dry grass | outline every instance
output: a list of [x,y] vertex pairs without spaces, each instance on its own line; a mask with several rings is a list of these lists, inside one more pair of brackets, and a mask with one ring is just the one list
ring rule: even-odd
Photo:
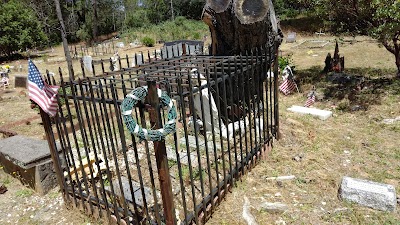
[[[400,158],[399,141],[400,124],[385,125],[380,122],[385,118],[393,118],[400,115],[400,81],[389,79],[374,79],[383,75],[390,78],[394,73],[394,63],[393,56],[371,39],[364,37],[357,37],[353,43],[346,41],[354,39],[345,36],[340,46],[340,52],[346,61],[346,71],[366,77],[368,81],[365,91],[355,93],[358,101],[345,100],[353,94],[352,87],[341,92],[335,85],[327,81],[318,73],[324,65],[325,56],[329,52],[333,53],[334,41],[320,49],[310,49],[294,46],[302,41],[317,38],[308,36],[298,36],[298,43],[290,44],[284,43],[281,49],[284,55],[292,54],[303,93],[280,97],[280,115],[282,139],[275,142],[273,150],[266,161],[259,164],[244,177],[220,205],[207,224],[246,224],[242,217],[243,196],[247,195],[253,207],[252,211],[259,224],[274,224],[278,221],[284,221],[288,224],[400,224],[400,215],[398,211],[391,213],[376,211],[338,200],[337,194],[339,185],[343,176],[362,178],[394,185],[399,191],[400,169]],[[28,125],[9,126],[17,121],[35,116],[37,112],[30,109],[26,91],[22,89],[8,89],[7,92],[1,91],[0,124],[4,127],[16,131],[20,134],[42,138],[44,134],[43,129],[40,125],[40,119],[34,120]],[[285,109],[294,104],[304,105],[306,93],[312,85],[316,85],[319,93],[325,93],[325,98],[314,105],[318,108],[334,110],[334,116],[325,121],[307,116],[302,116],[291,113]],[[289,210],[280,214],[274,214],[259,211],[257,207],[262,201],[287,203]],[[350,107],[361,102],[368,105],[367,110],[353,112],[331,108],[347,101]],[[266,176],[281,176],[284,175],[296,175],[296,180],[279,183],[264,180]],[[44,63],[37,65],[40,70],[48,69],[54,72],[60,64],[48,65]],[[71,216],[71,221],[86,222],[85,218]],[[301,162],[291,159],[297,155],[303,155]],[[336,38],[328,36],[323,38],[332,41]],[[56,49],[58,56],[62,53],[62,49]],[[132,52],[120,52],[121,56]]]
[[[339,200],[337,195],[342,176],[348,176],[391,184],[396,187],[399,195],[400,173],[400,152],[399,147],[400,124],[385,125],[381,121],[385,118],[393,118],[400,115],[400,98],[399,93],[400,81],[391,79],[395,73],[392,55],[369,39],[361,38],[362,42],[340,46],[341,54],[345,56],[347,73],[364,76],[369,82],[361,92],[338,94],[341,90],[334,84],[325,80],[324,76],[319,74],[323,67],[324,58],[328,52],[333,53],[334,44],[325,49],[313,50],[319,56],[311,56],[306,52],[311,49],[292,48],[293,44],[283,44],[282,51],[293,53],[293,58],[304,93],[299,93],[289,96],[280,96],[280,118],[282,138],[274,143],[274,148],[268,159],[257,166],[245,176],[243,182],[239,182],[230,195],[221,204],[208,224],[246,224],[242,217],[243,196],[247,195],[253,207],[252,211],[259,224],[283,224],[282,220],[289,224],[400,224],[400,215],[398,211],[390,213],[373,210]],[[304,105],[306,92],[315,84],[319,93],[325,94],[325,98],[314,105],[316,108],[333,110],[334,116],[325,121],[308,116],[299,115],[286,111],[291,105]],[[354,112],[331,108],[344,101],[348,102],[350,108],[358,102],[350,101],[352,94],[368,103],[368,109]],[[290,209],[283,213],[261,212],[258,207],[260,203],[265,202],[281,202],[287,204]],[[265,177],[295,175],[297,179],[280,183],[265,180]],[[297,155],[303,155],[301,162],[292,159]],[[386,75],[387,79],[375,79],[382,75]]]

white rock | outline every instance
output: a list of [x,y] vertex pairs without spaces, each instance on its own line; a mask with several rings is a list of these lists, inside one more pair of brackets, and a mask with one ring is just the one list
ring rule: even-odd
[[271,177],[267,177],[266,180],[275,180],[279,181],[290,180],[297,178],[293,175],[288,175],[290,176],[285,176]]
[[264,210],[268,212],[283,212],[287,210],[288,210],[288,206],[285,204],[277,202],[272,203],[270,202],[265,202],[260,205],[260,210]]
[[384,211],[394,211],[397,205],[396,194],[395,188],[391,185],[373,182],[371,181],[352,178],[348,177],[344,177],[339,190],[340,198],[357,203],[361,205]]
[[248,225],[258,225],[258,224],[255,219],[255,218],[250,212],[250,203],[247,197],[245,195],[244,200],[244,202],[242,215],[245,221],[246,221]]

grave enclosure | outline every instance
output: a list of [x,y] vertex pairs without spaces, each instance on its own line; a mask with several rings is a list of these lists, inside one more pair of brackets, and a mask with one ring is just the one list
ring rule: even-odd
[[[139,65],[101,74],[86,75],[83,79],[64,81],[60,70],[60,81],[56,82],[54,76],[46,78],[49,83],[60,85],[59,106],[58,116],[51,119],[42,112],[42,117],[47,134],[60,185],[67,205],[78,207],[88,214],[121,224],[202,224],[206,222],[219,203],[236,183],[271,147],[273,139],[277,137],[279,125],[278,120],[277,78],[268,78],[267,71],[274,71],[277,75],[277,63],[273,64],[276,58],[278,43],[271,44],[239,56],[211,56],[182,54],[178,56],[152,60]],[[140,126],[149,129],[154,129],[167,123],[167,110],[157,103],[157,87],[168,94],[175,103],[177,112],[176,132],[167,136],[161,141],[143,141],[131,134],[125,125],[122,114],[122,103],[125,98],[134,88],[148,86],[148,96],[144,102],[139,102],[132,110],[132,117]]]

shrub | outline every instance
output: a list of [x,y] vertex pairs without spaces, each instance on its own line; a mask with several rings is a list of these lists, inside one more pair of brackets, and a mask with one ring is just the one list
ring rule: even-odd
[[141,42],[143,42],[141,43],[148,47],[153,47],[155,43],[155,40],[151,38],[146,36],[147,37],[142,38]]

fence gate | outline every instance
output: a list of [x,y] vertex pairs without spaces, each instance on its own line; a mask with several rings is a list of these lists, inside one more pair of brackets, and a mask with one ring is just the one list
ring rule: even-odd
[[[78,207],[91,215],[122,224],[201,224],[205,223],[227,192],[238,180],[261,156],[271,145],[278,132],[277,76],[271,76],[271,70],[277,74],[276,52],[277,45],[273,45],[238,56],[206,56],[190,55],[158,60],[135,67],[72,81],[63,80],[61,71],[59,81],[52,77],[48,82],[60,85],[59,104],[59,113],[54,119],[42,114],[59,180],[66,204]],[[172,129],[175,120],[175,131],[168,135],[154,135],[149,131],[162,127]],[[176,108],[176,119],[171,119],[170,107]],[[138,125],[126,126],[127,121],[132,121]],[[169,95],[171,102],[163,102]],[[150,137],[156,141],[142,140]]]

